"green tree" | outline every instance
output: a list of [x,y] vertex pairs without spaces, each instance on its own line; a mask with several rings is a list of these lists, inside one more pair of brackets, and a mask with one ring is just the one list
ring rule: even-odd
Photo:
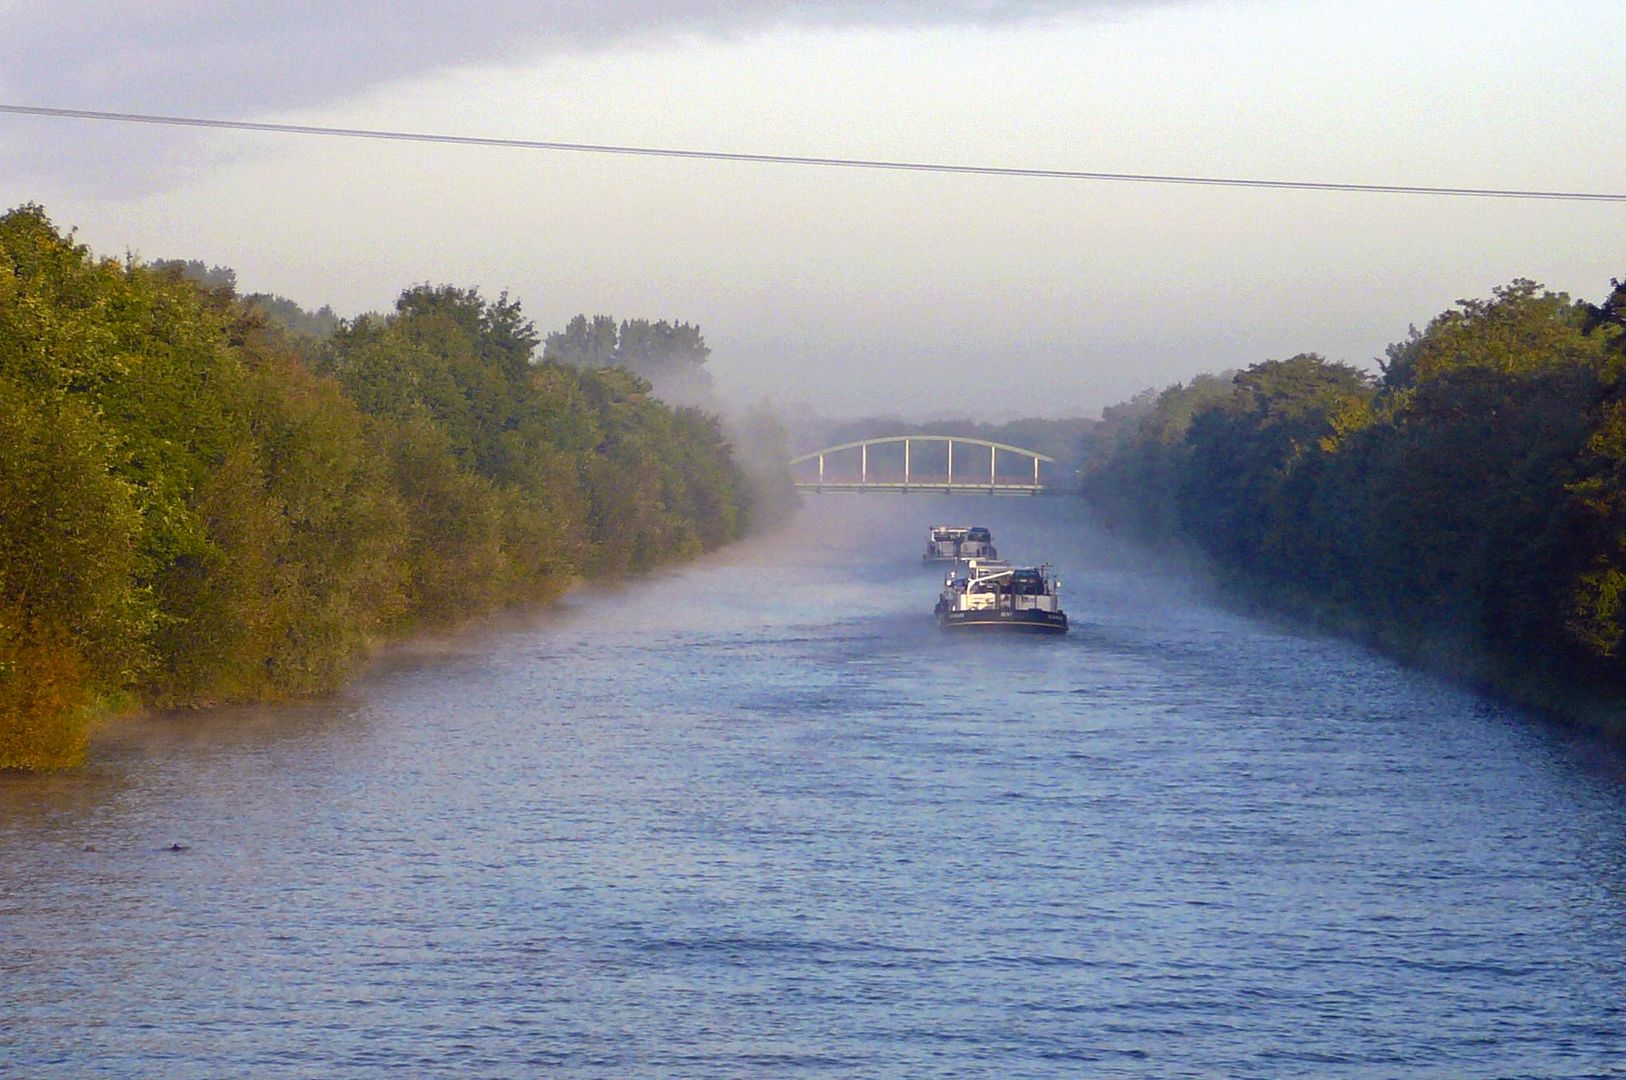
[[710,377],[704,366],[711,353],[698,326],[684,322],[625,320],[618,325],[612,317],[577,315],[560,331],[546,335],[542,359],[589,370],[607,367],[620,367],[648,381],[658,394],[680,400],[700,401],[710,393]]
[[[101,261],[56,229],[38,206],[0,215],[0,768],[62,766],[76,759],[93,718],[130,702],[189,705],[320,692],[339,684],[380,636],[423,624],[457,623],[507,601],[553,597],[581,570],[635,571],[727,541],[745,526],[747,488],[714,416],[669,408],[649,396],[650,383],[627,371],[535,363],[536,333],[517,303],[447,286],[407,289],[390,315],[358,318],[320,344],[263,302],[240,300],[218,266]],[[703,349],[697,333],[656,323],[649,348]]]
[[564,330],[548,334],[544,343],[543,359],[555,363],[590,369],[617,365],[619,334],[616,321],[608,315],[596,315],[590,320],[584,315],[577,315],[570,320]]
[[149,596],[132,587],[140,522],[129,485],[113,474],[109,434],[84,403],[58,395],[43,395],[0,376],[0,768],[61,767],[79,759],[96,698],[117,695],[149,662],[144,640],[153,615]]
[[1287,497],[1294,473],[1312,462],[1369,401],[1373,392],[1367,375],[1347,364],[1331,363],[1314,354],[1302,354],[1284,361],[1268,361],[1251,367],[1235,377],[1231,395],[1193,414],[1185,441],[1190,454],[1182,469],[1176,497],[1180,522],[1210,552],[1249,569],[1292,554],[1299,541],[1292,524],[1301,507]]
[[[1464,301],[1388,349],[1382,385],[1375,394],[1359,372],[1309,356],[1252,367],[1237,377],[1231,393],[1199,404],[1180,438],[1160,438],[1160,426],[1178,432],[1175,395],[1108,414],[1086,473],[1086,492],[1097,504],[1164,521],[1274,601],[1336,621],[1408,655],[1510,688],[1540,704],[1566,701],[1566,687],[1580,683],[1626,692],[1621,646],[1626,630],[1626,387],[1619,285],[1603,305],[1580,304],[1519,279],[1484,301]],[[1165,519],[1144,508],[1165,505],[1172,490],[1175,512]]]
[[1593,363],[1601,351],[1606,338],[1590,331],[1592,320],[1587,306],[1573,303],[1565,293],[1554,293],[1525,278],[1495,289],[1491,300],[1459,300],[1457,308],[1438,315],[1420,335],[1414,328],[1408,340],[1389,348],[1383,383],[1392,389],[1402,389],[1463,366],[1484,367],[1510,375],[1557,365]]

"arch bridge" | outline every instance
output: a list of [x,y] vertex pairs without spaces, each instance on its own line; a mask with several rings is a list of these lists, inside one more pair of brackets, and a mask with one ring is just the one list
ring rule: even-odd
[[1055,464],[1055,458],[1023,447],[962,436],[914,434],[871,438],[832,446],[793,457],[789,462],[797,490],[816,492],[948,492],[1005,495],[1037,495],[1053,489],[1041,479],[1040,463]]

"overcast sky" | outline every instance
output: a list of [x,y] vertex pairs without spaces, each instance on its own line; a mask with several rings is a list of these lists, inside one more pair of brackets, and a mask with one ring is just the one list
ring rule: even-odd
[[[1592,300],[1626,273],[1626,205],[1213,188],[850,170],[185,130],[0,114],[0,205],[37,202],[99,254],[195,258],[236,268],[243,291],[269,291],[347,314],[387,308],[403,287],[428,280],[510,292],[545,331],[579,312],[698,321],[713,348],[714,377],[731,395],[846,414],[1076,415],[1193,374],[1311,351],[1361,364],[1450,304],[1523,276]],[[1076,170],[1374,183],[1626,192],[1626,21],[1612,2],[1041,2],[876,0],[426,3],[56,3],[0,0],[0,103],[561,141]]]

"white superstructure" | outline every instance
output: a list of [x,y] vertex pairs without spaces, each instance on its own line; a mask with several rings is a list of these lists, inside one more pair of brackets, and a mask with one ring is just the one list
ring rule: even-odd
[[934,612],[939,624],[946,628],[998,628],[1050,632],[1066,632],[1069,623],[1059,604],[1059,581],[1052,574],[1048,564],[1035,567],[1015,567],[1001,560],[972,558],[946,579]]
[[929,530],[923,562],[955,562],[972,558],[997,558],[997,551],[993,544],[991,533],[987,528],[978,526],[933,525]]

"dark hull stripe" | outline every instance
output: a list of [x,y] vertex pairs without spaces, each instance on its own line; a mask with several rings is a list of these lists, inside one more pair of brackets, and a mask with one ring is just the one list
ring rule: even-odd
[[938,615],[938,622],[945,629],[982,629],[1023,631],[1047,633],[1065,633],[1069,627],[1064,613],[1021,612],[1002,616],[996,612],[978,612],[967,614],[945,613]]

